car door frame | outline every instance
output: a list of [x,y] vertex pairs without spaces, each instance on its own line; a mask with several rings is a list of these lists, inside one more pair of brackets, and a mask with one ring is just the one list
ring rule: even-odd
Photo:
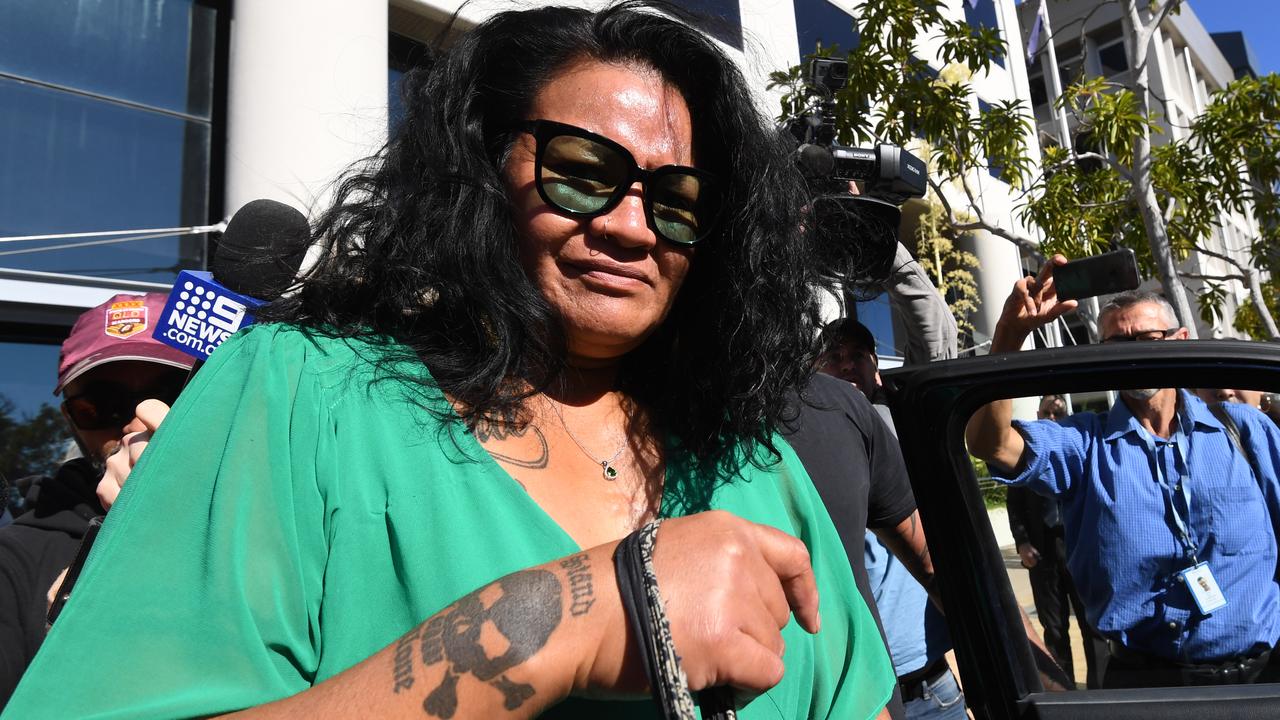
[[1280,388],[1280,344],[1236,341],[1159,341],[1071,347],[983,356],[904,367],[882,373],[887,396],[914,489],[960,669],[966,700],[977,718],[1043,718],[1047,720],[1157,717],[1170,720],[1211,720],[1240,717],[1269,717],[1280,705],[1280,683],[1244,686],[1045,692],[1033,664],[1031,649],[968,455],[953,438],[962,438],[966,421],[976,409],[997,398],[1038,396],[1048,392],[1084,392],[1102,388],[1177,387],[1189,377],[1202,378],[1202,387]]

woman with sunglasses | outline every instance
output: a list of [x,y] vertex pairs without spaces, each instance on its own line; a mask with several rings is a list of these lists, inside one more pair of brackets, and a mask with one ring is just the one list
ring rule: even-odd
[[[744,718],[873,717],[894,685],[892,670],[828,516],[792,450],[775,435],[788,389],[807,378],[816,313],[800,227],[801,188],[786,154],[731,61],[700,33],[644,7],[624,4],[597,13],[557,7],[496,15],[405,79],[405,117],[380,155],[347,179],[316,231],[327,252],[297,294],[268,310],[275,320],[231,338],[185,391],[123,492],[87,573],[18,698],[24,718],[108,710],[132,717],[213,715],[237,710],[263,717],[652,717],[638,639],[628,623],[613,559],[619,540],[661,517],[650,565],[689,688],[730,687]],[[70,677],[56,677],[91,638],[98,662]]]

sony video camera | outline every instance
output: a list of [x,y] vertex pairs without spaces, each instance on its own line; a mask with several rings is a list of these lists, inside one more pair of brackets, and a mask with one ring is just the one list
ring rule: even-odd
[[[793,157],[814,190],[815,240],[813,247],[829,276],[841,280],[852,294],[865,298],[879,294],[881,285],[891,271],[896,250],[901,212],[899,206],[909,199],[923,197],[927,188],[927,169],[925,163],[901,147],[883,144],[870,148],[846,147],[835,142],[836,106],[834,95],[847,84],[848,64],[842,60],[818,57],[809,60],[805,81],[825,98],[789,124],[787,129],[800,144]],[[848,181],[862,182],[862,195],[849,195]]]

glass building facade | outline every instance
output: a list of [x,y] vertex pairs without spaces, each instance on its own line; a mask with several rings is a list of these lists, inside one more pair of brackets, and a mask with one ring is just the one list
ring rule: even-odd
[[[203,225],[210,219],[213,152],[215,57],[217,5],[193,0],[116,0],[39,2],[22,0],[0,4],[0,158],[0,237]],[[0,267],[140,281],[170,282],[179,269],[203,267],[206,241],[202,235],[108,242],[97,239],[17,242],[0,245]]]
[[[0,4],[0,224],[0,237],[183,227],[210,223],[221,215],[221,98],[224,3],[212,0],[10,0]],[[75,284],[135,291],[134,282],[170,283],[180,269],[204,268],[207,237],[188,235],[135,239],[118,236],[0,243],[0,282],[20,282],[25,270],[58,275],[40,278],[56,290],[65,275],[81,276]],[[60,342],[75,314],[22,306],[0,317],[1,396],[9,401],[18,417],[31,415],[52,398]]]

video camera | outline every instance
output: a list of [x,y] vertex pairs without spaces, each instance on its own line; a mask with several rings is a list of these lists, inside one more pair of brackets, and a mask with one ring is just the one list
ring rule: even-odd
[[925,163],[904,149],[893,145],[881,144],[871,148],[854,148],[841,145],[835,141],[836,107],[833,95],[847,84],[848,66],[846,61],[819,57],[810,59],[806,79],[809,84],[824,91],[826,99],[791,123],[787,128],[801,145],[797,150],[797,160],[806,175],[815,180],[829,179],[841,187],[848,181],[864,182],[863,195],[899,205],[912,198],[923,197],[927,189],[927,169]]
[[[793,157],[816,191],[813,203],[817,241],[813,248],[831,276],[842,281],[850,292],[864,298],[880,294],[880,285],[890,274],[897,244],[901,212],[898,206],[910,199],[923,197],[927,189],[927,168],[924,162],[899,146],[881,144],[871,148],[855,148],[838,144],[835,139],[836,113],[835,93],[847,85],[848,63],[842,60],[818,57],[809,60],[805,81],[824,95],[825,99],[788,124],[787,129],[800,144]],[[848,194],[848,181],[862,182],[862,195]]]

